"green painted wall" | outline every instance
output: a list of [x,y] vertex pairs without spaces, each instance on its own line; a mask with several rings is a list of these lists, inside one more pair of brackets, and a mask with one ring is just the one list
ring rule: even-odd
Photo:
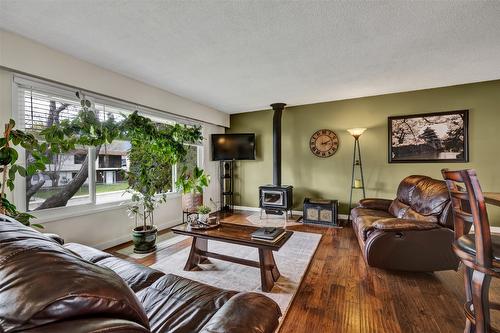
[[[367,193],[368,197],[394,198],[395,192],[401,179],[410,174],[422,174],[440,178],[442,168],[476,168],[484,191],[500,191],[500,80],[478,83],[353,99],[291,107],[287,108],[283,114],[283,184],[294,185],[294,209],[301,209],[304,196],[340,199],[342,213],[346,213],[349,195],[353,146],[353,138],[346,132],[346,128],[359,127],[369,128],[360,139]],[[469,108],[469,139],[470,163],[435,163],[391,164],[387,162],[387,116],[456,110]],[[231,115],[229,133],[246,132],[255,132],[257,136],[257,159],[253,161],[241,161],[237,163],[235,186],[237,205],[258,207],[258,185],[272,183],[272,109]],[[340,137],[340,147],[336,154],[326,159],[315,157],[310,151],[308,144],[310,136],[317,130],[324,128],[332,129]],[[491,224],[500,226],[500,208],[489,207]]]

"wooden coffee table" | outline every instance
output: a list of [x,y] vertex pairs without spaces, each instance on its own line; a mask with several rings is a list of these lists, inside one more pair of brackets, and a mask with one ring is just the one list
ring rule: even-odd
[[[273,255],[273,251],[278,251],[286,243],[293,233],[292,231],[286,231],[285,235],[275,243],[271,243],[255,240],[251,238],[251,233],[258,229],[257,227],[232,224],[228,223],[221,223],[218,228],[209,230],[198,230],[192,229],[185,224],[172,228],[174,233],[193,237],[190,253],[187,261],[184,270],[191,270],[197,267],[197,265],[211,258],[227,261],[253,267],[259,268],[261,273],[261,287],[264,292],[269,292],[273,288],[274,282],[278,280],[280,274]],[[254,261],[221,254],[208,251],[208,240],[212,240],[246,246],[258,249],[259,257],[259,261]]]

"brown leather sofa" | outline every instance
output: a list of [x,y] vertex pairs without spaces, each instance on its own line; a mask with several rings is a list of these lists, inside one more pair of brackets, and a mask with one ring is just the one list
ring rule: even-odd
[[173,275],[166,275],[156,270],[120,259],[101,251],[75,243],[62,246],[57,236],[48,236],[14,221],[0,221],[0,333],[19,332],[41,333],[50,332],[154,332],[253,333],[275,332],[281,312],[277,304],[269,298],[257,293],[241,293],[216,288]]
[[414,175],[405,178],[400,184],[397,191],[397,196],[394,200],[380,199],[365,199],[360,201],[359,206],[351,210],[351,218],[353,227],[365,259],[368,265],[386,269],[409,271],[435,271],[457,269],[459,261],[451,249],[454,238],[453,224],[448,191],[444,181],[433,179],[426,176]]

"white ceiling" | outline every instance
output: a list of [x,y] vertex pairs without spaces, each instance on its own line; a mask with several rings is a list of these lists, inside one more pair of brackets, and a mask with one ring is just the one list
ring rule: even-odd
[[266,109],[270,103],[281,102],[296,105],[487,80],[500,78],[500,2],[452,1],[431,2],[399,1],[354,2],[268,1],[206,1],[96,0],[0,0],[0,27],[20,34],[79,58],[229,113]]

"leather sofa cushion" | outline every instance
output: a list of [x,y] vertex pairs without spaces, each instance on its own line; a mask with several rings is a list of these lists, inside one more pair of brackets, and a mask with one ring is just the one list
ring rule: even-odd
[[226,291],[174,275],[169,274],[160,278],[150,286],[140,291],[136,294],[142,304],[149,318],[150,326],[152,331],[158,333],[170,332],[169,333],[199,332],[218,310],[232,297],[237,293],[233,291]]
[[414,211],[422,215],[427,216],[432,215],[437,216],[441,214],[450,200],[449,194],[445,181],[433,179],[429,177],[425,177],[416,184],[415,189],[412,196],[411,207]]
[[389,218],[387,219],[381,219],[375,222],[373,225],[374,228],[379,230],[392,231],[418,230],[428,230],[437,228],[441,227],[436,223],[429,222],[420,220],[404,219],[394,218]]
[[57,234],[51,233],[42,233],[46,236],[50,238],[55,241],[61,245],[65,244],[64,243],[64,239]]
[[394,217],[402,219],[413,219],[426,221],[431,222],[438,222],[438,216],[434,215],[423,215],[417,212],[409,206],[395,199],[389,208],[389,211]]
[[375,216],[360,216],[354,220],[352,221],[356,224],[356,228],[358,232],[358,237],[364,241],[366,241],[369,236],[374,229],[375,229],[373,225],[375,223],[382,218]]
[[359,207],[364,208],[373,209],[377,210],[388,211],[389,207],[391,204],[393,200],[386,199],[372,198],[367,198],[359,201]]
[[412,175],[403,179],[398,186],[396,198],[399,201],[404,204],[409,205],[411,204],[412,200],[413,193],[417,184],[423,179],[429,177],[418,175]]
[[141,290],[150,285],[161,277],[165,275],[165,274],[157,270],[141,265],[129,262],[120,258],[110,257],[99,261],[95,264],[112,269],[116,273],[123,279],[134,292]]
[[17,223],[0,223],[0,319],[0,331],[8,332],[21,331],[63,320],[88,316],[95,317],[105,315],[109,317],[131,321],[148,329],[148,318],[134,294],[121,278],[109,269],[93,265],[64,248],[53,240],[30,228]]
[[394,217],[399,218],[403,218],[410,206],[397,199],[394,199],[389,208],[389,213]]
[[[223,306],[210,320],[201,331],[201,333],[227,332],[236,333],[251,333],[274,332],[279,324],[278,318],[281,316],[281,311],[278,305],[270,299],[260,294],[259,293],[241,293],[234,296],[227,302]],[[254,318],[259,318],[258,322]]]
[[380,218],[393,217],[395,217],[389,213],[390,212],[379,210],[360,207],[356,207],[351,210],[351,216],[353,220],[355,220],[359,217],[362,216],[372,216]]
[[424,215],[417,212],[414,209],[410,208],[404,213],[403,218],[406,219],[411,219],[424,221],[433,223],[437,223],[438,221],[438,216],[434,215]]
[[90,262],[95,263],[105,258],[113,257],[108,253],[99,250],[91,247],[76,243],[68,243],[64,245],[64,249],[65,248],[76,254],[82,258]]
[[110,254],[97,249],[80,244],[70,243],[64,246],[80,256],[84,259],[103,267],[111,269],[123,279],[134,292],[136,292],[150,285],[159,278],[165,274],[157,270],[141,265],[137,264],[115,257]]
[[392,203],[389,208],[389,212],[394,216],[398,218],[423,219],[432,222],[438,222],[438,218],[443,212],[449,202],[449,196],[445,181],[438,180],[425,176],[410,176],[403,179],[398,188],[397,197]]
[[393,217],[390,213],[381,210],[371,209],[358,207],[351,210],[352,223],[356,224],[356,229],[358,232],[358,237],[364,241],[366,240],[370,232],[374,230],[373,223],[381,219],[385,218],[389,218]]

